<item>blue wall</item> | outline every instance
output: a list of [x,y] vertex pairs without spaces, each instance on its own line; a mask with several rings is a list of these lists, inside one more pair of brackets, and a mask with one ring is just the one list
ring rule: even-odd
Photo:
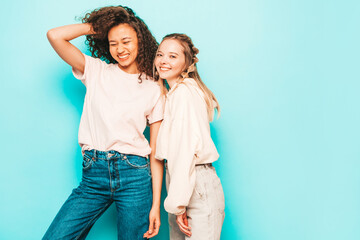
[[[81,16],[87,11],[101,6],[118,4],[129,5],[144,19],[159,41],[166,33],[183,32],[190,34],[200,51],[199,69],[203,79],[217,96],[222,108],[221,118],[211,124],[212,132],[222,158],[215,165],[222,180],[226,199],[226,215],[222,236],[223,240],[360,240],[360,64],[359,1],[333,1],[237,0],[169,1],[161,0],[105,1],[86,0],[68,1],[20,1],[2,2],[0,50],[1,54],[0,135],[1,157],[0,180],[0,239],[40,239],[63,203],[81,178],[81,153],[77,141],[77,133],[85,91],[84,86],[72,76],[70,68],[55,54],[46,38],[47,29],[77,22],[74,16]],[[112,206],[91,230],[88,239],[116,239],[116,210]],[[167,218],[163,211],[161,233],[156,239],[168,239]],[[84,37],[73,42],[85,52]]]

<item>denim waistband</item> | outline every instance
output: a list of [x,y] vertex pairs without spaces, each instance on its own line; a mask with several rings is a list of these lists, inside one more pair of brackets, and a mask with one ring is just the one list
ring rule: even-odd
[[[138,155],[120,153],[114,150],[106,151],[101,151],[94,149],[90,150],[85,150],[84,152],[84,156],[86,157],[104,160],[119,159],[119,158],[124,159],[126,159],[128,155],[129,156],[136,156]],[[140,157],[142,156],[137,156]]]

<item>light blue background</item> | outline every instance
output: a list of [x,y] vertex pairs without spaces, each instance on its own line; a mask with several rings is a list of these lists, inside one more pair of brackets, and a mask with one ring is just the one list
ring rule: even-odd
[[[168,1],[164,0],[102,1],[97,0],[47,1],[43,0],[2,2],[0,18],[1,87],[0,102],[1,109],[0,130],[1,139],[0,194],[0,239],[40,239],[65,200],[81,178],[81,153],[77,141],[77,133],[85,91],[84,86],[72,76],[70,68],[55,54],[46,38],[47,29],[77,22],[74,17],[101,6],[121,4],[130,6],[144,19],[158,40],[167,33],[182,32],[190,34],[199,50],[199,68],[202,77],[221,103],[222,113],[221,118],[211,124],[213,136],[221,156],[215,165],[222,181],[226,199],[226,215],[221,239],[230,240],[360,240],[360,73],[360,32],[360,1],[268,0],[202,0]],[[116,239],[115,207],[111,207],[99,220],[90,232],[88,239]],[[168,239],[167,218],[163,211],[161,232],[156,239]],[[82,38],[73,42],[82,50],[87,50]]]

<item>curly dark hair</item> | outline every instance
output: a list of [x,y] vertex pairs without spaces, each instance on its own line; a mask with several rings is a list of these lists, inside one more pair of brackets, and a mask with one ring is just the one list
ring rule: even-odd
[[91,52],[92,56],[102,59],[110,63],[117,63],[111,55],[109,50],[108,33],[110,29],[121,24],[128,24],[136,31],[138,40],[138,54],[136,58],[136,62],[140,71],[139,80],[141,80],[141,76],[144,72],[148,76],[153,77],[152,65],[155,57],[158,44],[156,40],[151,33],[149,29],[142,19],[137,16],[131,8],[119,5],[120,6],[114,6],[104,7],[96,9],[91,12],[86,14],[82,20],[83,23],[90,23],[95,33],[95,34],[86,36],[87,43]]

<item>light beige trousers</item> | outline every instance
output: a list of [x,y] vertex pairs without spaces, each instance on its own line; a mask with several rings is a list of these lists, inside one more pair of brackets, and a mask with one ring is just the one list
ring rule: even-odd
[[[170,233],[170,240],[189,240],[187,239],[196,240],[219,240],[224,219],[224,209],[225,205],[224,200],[224,194],[220,180],[217,175],[214,167],[209,165],[200,165],[196,167],[196,181],[195,188],[187,208],[188,221],[191,228],[192,236],[188,237],[181,232],[176,222],[176,216],[172,214],[168,215],[169,219]],[[169,176],[168,171],[166,171],[166,187],[168,188],[170,179]]]

